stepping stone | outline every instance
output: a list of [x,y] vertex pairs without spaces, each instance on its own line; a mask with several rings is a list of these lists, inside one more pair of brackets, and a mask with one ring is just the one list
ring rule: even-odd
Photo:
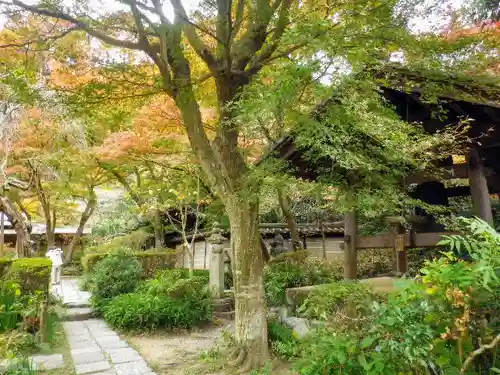
[[56,354],[52,355],[39,355],[31,357],[31,359],[33,362],[34,366],[38,369],[50,370],[62,368],[65,366],[63,356],[60,354]]
[[78,375],[94,373],[100,372],[111,369],[111,365],[106,361],[98,361],[100,362],[96,362],[78,365],[75,366],[76,372]]
[[144,375],[152,372],[152,371],[144,360],[129,362],[128,363],[116,364],[115,368],[117,372],[117,375]]
[[139,353],[132,348],[128,347],[124,348],[109,350],[107,353],[114,364],[138,361],[142,360],[142,358]]
[[110,370],[103,372],[88,374],[89,375],[115,375],[117,374],[115,370],[111,369],[113,370]]
[[73,361],[75,365],[87,364],[97,362],[106,361],[106,359],[99,347],[93,347],[89,348],[72,350],[71,353]]
[[108,337],[110,338],[106,337],[98,341],[98,344],[106,351],[113,349],[125,348],[129,347],[127,343],[119,338],[113,336]]
[[117,341],[121,340],[120,336],[115,332],[108,330],[106,334],[104,335],[102,335],[98,332],[96,332],[92,331],[95,337],[95,339],[99,344],[102,342]]
[[65,322],[64,321],[63,326],[65,330],[68,334],[72,334],[76,335],[81,334],[88,334],[88,330],[86,326],[83,322]]
[[95,341],[89,341],[85,340],[87,341],[80,341],[70,344],[71,349],[84,349],[96,345]]
[[72,308],[68,310],[68,314],[64,317],[65,321],[84,321],[92,318],[96,316],[96,314],[92,309],[87,307],[82,307],[84,308]]

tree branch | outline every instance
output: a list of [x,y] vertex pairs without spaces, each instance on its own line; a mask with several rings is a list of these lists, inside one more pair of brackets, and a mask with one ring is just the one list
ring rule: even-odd
[[495,348],[500,342],[500,334],[498,334],[493,341],[489,344],[483,345],[479,348],[471,353],[468,357],[464,362],[461,369],[460,374],[460,375],[464,375],[466,374],[468,369],[476,357],[480,356],[482,354],[487,350],[491,350]]
[[52,10],[26,4],[18,0],[12,0],[12,4],[20,8],[39,15],[46,16],[66,21],[72,23],[80,29],[85,31],[90,35],[95,37],[107,44],[118,47],[136,50],[143,50],[141,43],[133,42],[114,38],[103,32],[95,29],[85,22],[63,12],[56,10]]
[[287,25],[289,24],[289,17],[291,2],[293,0],[276,0],[275,4],[272,5],[274,9],[281,5],[276,26],[272,35],[270,42],[266,45],[264,45],[260,53],[251,60],[250,64],[253,65],[252,61],[262,61],[268,59],[277,49],[279,45],[280,40],[283,35]]
[[76,26],[71,28],[70,28],[56,35],[49,36],[46,38],[42,38],[32,39],[22,43],[12,43],[1,45],[0,44],[0,49],[2,48],[19,47],[24,47],[36,43],[54,41],[60,39],[64,37],[72,32],[80,29],[80,27]]
[[184,33],[189,43],[193,48],[198,55],[207,65],[210,71],[213,73],[217,72],[219,67],[218,63],[216,59],[212,53],[201,39],[196,33],[195,26],[189,21],[185,10],[180,0],[170,0],[173,7],[176,18],[178,18],[184,26]]

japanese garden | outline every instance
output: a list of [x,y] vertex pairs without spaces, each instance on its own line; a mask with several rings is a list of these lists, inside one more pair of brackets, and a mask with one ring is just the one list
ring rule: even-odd
[[403,375],[492,375],[500,372],[500,4],[494,0],[49,0],[0,0],[0,375]]

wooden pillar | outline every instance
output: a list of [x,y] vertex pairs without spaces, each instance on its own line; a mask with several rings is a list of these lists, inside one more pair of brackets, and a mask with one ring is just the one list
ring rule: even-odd
[[357,275],[357,249],[356,245],[357,227],[357,217],[355,209],[353,209],[350,211],[345,213],[344,220],[344,278],[349,280],[350,279],[355,279]]
[[408,250],[404,247],[405,229],[401,224],[397,224],[394,228],[394,247],[396,262],[396,271],[398,275],[402,275],[408,272]]
[[474,215],[489,223],[491,225],[493,225],[493,218],[489,193],[487,182],[482,161],[477,148],[473,146],[470,150],[469,155],[469,172],[468,172],[470,188],[473,206]]

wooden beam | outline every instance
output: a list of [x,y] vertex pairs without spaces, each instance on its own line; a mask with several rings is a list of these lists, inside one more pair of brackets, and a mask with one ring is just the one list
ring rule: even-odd
[[[433,174],[421,172],[406,177],[405,182],[407,185],[415,183],[421,183],[429,181],[433,181],[438,179],[442,180],[459,179],[467,179],[469,176],[469,167],[466,163],[449,167],[445,167],[438,169],[443,173],[439,174]],[[485,176],[488,177],[492,176],[495,174],[493,169],[485,167],[484,170]]]
[[[443,235],[447,235],[458,234],[453,232],[437,232],[435,233],[417,233],[413,235],[413,243],[410,236],[408,233],[402,235],[401,242],[405,248],[434,247],[441,241]],[[395,243],[394,234],[390,233],[386,233],[378,236],[358,236],[356,240],[358,249],[394,248]]]

